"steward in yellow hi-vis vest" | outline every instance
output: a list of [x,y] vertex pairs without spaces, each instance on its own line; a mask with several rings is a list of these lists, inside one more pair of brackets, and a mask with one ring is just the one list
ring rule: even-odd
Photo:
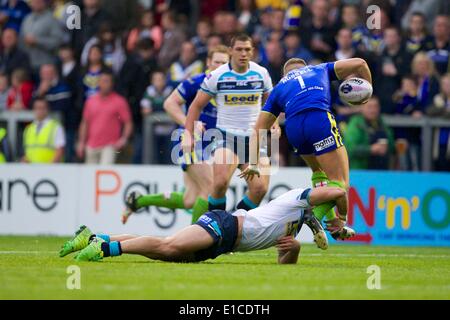
[[33,104],[33,109],[35,116],[35,120],[25,128],[23,140],[25,157],[23,161],[31,163],[48,163],[61,162],[65,144],[64,130],[59,122],[48,117],[49,106],[47,101],[43,99],[36,99]]
[[2,128],[0,128],[0,164],[6,163],[6,159],[5,155],[3,151],[3,141],[6,137],[7,132],[6,129]]

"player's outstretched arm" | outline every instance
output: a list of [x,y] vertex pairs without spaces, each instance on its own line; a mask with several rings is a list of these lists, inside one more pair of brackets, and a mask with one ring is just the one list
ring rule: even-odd
[[185,125],[186,120],[186,116],[184,112],[183,111],[183,106],[185,102],[184,100],[177,91],[175,89],[165,101],[163,107],[166,112],[171,118],[174,121],[179,125],[184,127]]
[[324,186],[326,187],[319,187],[312,189],[312,190],[309,195],[309,203],[311,206],[315,206],[331,201],[338,201],[342,198],[345,199],[346,195],[346,191],[343,189],[335,187],[328,187]]
[[278,264],[297,264],[298,258],[300,251],[300,243],[292,236],[286,236],[278,239],[276,246],[278,250]]
[[362,78],[366,80],[372,85],[372,78],[370,70],[365,60],[360,58],[352,58],[348,59],[340,60],[335,62],[335,70],[336,74],[339,79],[344,79],[352,75]]
[[249,158],[250,164],[239,176],[241,178],[252,180],[255,175],[260,176],[257,166],[259,162],[259,134],[260,130],[267,130],[271,128],[274,124],[277,119],[274,115],[268,112],[261,112],[255,125],[252,135],[250,139],[250,154]]
[[193,142],[193,135],[194,131],[195,123],[199,118],[201,113],[204,108],[208,103],[212,97],[203,91],[199,90],[194,100],[191,104],[186,118],[185,125],[185,132],[182,145],[185,152],[189,152],[192,150]]

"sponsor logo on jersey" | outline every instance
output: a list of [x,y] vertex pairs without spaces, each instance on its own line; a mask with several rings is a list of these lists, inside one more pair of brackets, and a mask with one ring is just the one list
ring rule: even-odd
[[259,102],[260,95],[258,94],[237,94],[235,95],[231,94],[227,94],[225,95],[224,96],[224,101],[226,105],[257,105]]
[[330,147],[336,144],[335,139],[331,136],[329,136],[329,137],[318,142],[314,144],[314,147],[316,151],[317,152],[321,151]]

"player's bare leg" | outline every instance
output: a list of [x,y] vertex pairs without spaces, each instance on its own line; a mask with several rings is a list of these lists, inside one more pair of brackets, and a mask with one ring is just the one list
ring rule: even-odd
[[[328,186],[337,187],[341,188],[347,191],[349,186],[349,163],[347,151],[344,146],[330,152],[320,155],[316,157],[318,163],[329,179]],[[322,217],[336,204],[340,217],[327,221],[328,229],[334,238],[345,239],[354,235],[354,231],[349,228],[344,228],[347,214],[348,204],[348,200],[346,196],[345,199],[335,202],[326,203],[316,207],[315,215],[317,216],[317,214]]]
[[212,190],[213,186],[213,170],[210,164],[205,163],[202,163],[189,166],[185,175],[185,181],[186,189],[184,201],[186,206],[193,209],[192,212],[192,223],[196,222],[200,216],[208,210],[208,197]]
[[213,176],[213,189],[208,199],[209,205],[209,210],[218,209],[225,210],[226,206],[226,192],[233,174],[238,166],[238,158],[231,150],[224,148],[218,148],[214,153]]
[[[260,204],[266,194],[269,187],[270,179],[270,175],[266,174],[259,177],[256,176],[252,179],[246,179],[248,187],[248,191],[246,195],[242,201],[237,205],[237,208],[242,208],[248,210],[255,208]],[[267,172],[270,167],[270,159],[267,157],[261,157],[259,165],[263,172]],[[242,172],[244,170],[248,167],[248,163],[239,167]]]
[[171,237],[161,238],[145,236],[120,242],[122,253],[142,255],[152,259],[167,261],[194,261],[194,252],[207,248],[212,245],[214,241],[210,234],[201,227],[197,225],[193,225],[183,229]]

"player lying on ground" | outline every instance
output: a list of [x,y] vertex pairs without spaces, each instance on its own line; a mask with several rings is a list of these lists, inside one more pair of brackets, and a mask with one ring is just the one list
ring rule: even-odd
[[[303,59],[294,58],[287,61],[284,67],[284,77],[272,91],[256,123],[254,133],[251,140],[251,150],[259,150],[259,137],[258,132],[269,129],[275,122],[280,113],[285,113],[286,120],[285,124],[287,137],[290,143],[313,171],[312,181],[313,187],[327,185],[347,190],[349,183],[349,163],[347,153],[334,117],[331,112],[331,81],[344,79],[350,76],[358,76],[372,83],[371,74],[366,62],[358,58],[341,60],[336,62],[325,63],[314,66],[308,66]],[[326,216],[327,227],[334,239],[346,239],[356,234],[353,230],[345,226],[347,211],[347,200],[338,205],[339,219],[333,209],[336,204],[333,200],[314,207],[314,215],[321,221]],[[240,176],[248,180],[260,175],[258,165],[259,152],[250,152],[251,156],[255,155],[257,159],[251,159],[251,164]],[[362,105],[367,101],[361,101]]]
[[221,210],[214,210],[206,213],[194,224],[183,229],[172,236],[164,238],[125,235],[113,236],[92,234],[87,227],[82,227],[77,233],[75,237],[64,244],[60,252],[61,257],[73,252],[81,250],[75,258],[79,261],[98,261],[105,257],[127,254],[137,254],[156,260],[180,262],[195,262],[213,259],[222,254],[235,251],[251,251],[277,246],[279,254],[278,263],[297,263],[300,246],[299,242],[294,239],[299,232],[304,222],[312,229],[315,242],[321,242],[321,246],[327,246],[327,239],[320,222],[307,209],[330,201],[345,202],[346,193],[342,188],[328,187],[321,187],[312,189],[295,189],[286,193],[264,205],[248,211],[240,209],[232,213]]
[[[180,157],[183,161],[182,166],[185,189],[185,192],[173,192],[169,194],[159,194],[141,195],[135,191],[131,192],[127,199],[127,208],[122,216],[122,222],[125,224],[132,213],[137,211],[142,208],[150,206],[164,207],[171,209],[192,209],[192,223],[196,222],[201,215],[208,210],[208,196],[212,190],[213,176],[211,165],[207,164],[204,160],[208,160],[209,156],[205,151],[209,142],[201,142],[201,147],[192,152],[192,154],[185,154]],[[173,120],[181,127],[185,126],[186,118],[186,114],[199,89],[201,84],[209,72],[209,71],[184,81],[174,90],[164,103],[164,108]],[[228,48],[220,45],[209,51],[207,59],[207,67],[211,72],[229,61],[229,57]],[[202,126],[202,130],[216,128],[217,109],[210,101],[200,115],[199,119]],[[182,110],[185,104],[187,111]]]

